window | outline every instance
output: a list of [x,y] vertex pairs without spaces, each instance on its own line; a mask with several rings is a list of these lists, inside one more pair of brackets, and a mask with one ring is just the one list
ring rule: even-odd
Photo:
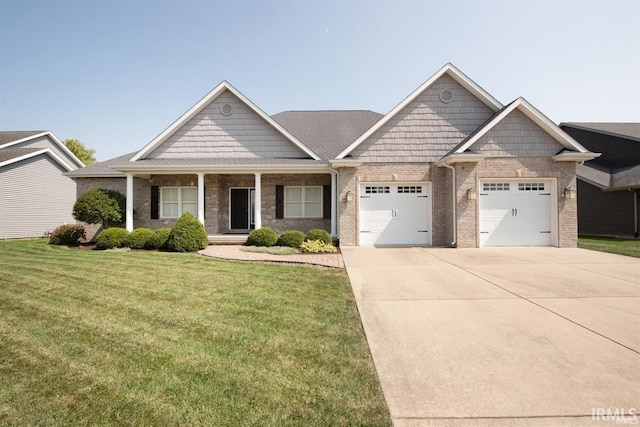
[[320,186],[315,186],[311,187],[285,187],[284,202],[285,210],[284,214],[285,218],[320,218],[323,216],[322,203],[322,198],[323,188]]
[[509,191],[510,187],[510,183],[483,183],[483,191]]
[[197,216],[197,187],[161,187],[161,212],[160,216],[163,218],[177,218],[186,212],[190,212],[192,215]]
[[521,191],[544,191],[545,189],[545,184],[543,183],[519,183],[518,186],[518,190]]
[[376,194],[389,193],[390,191],[390,187],[388,186],[366,186],[365,189],[365,193],[368,194]]
[[400,186],[396,189],[399,194],[410,193],[418,193],[418,194],[422,193],[422,186]]

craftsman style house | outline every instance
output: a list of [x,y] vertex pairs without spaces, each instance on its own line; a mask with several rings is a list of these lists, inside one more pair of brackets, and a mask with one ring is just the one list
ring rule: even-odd
[[126,227],[168,227],[185,211],[192,212],[204,225],[210,234],[247,233],[253,228],[270,227],[276,230],[324,228],[340,241],[340,245],[399,244],[470,247],[487,246],[538,245],[568,247],[576,246],[576,163],[597,158],[521,97],[505,106],[452,65],[446,65],[384,116],[370,111],[289,111],[269,116],[228,82],[221,83],[141,150],[67,174],[76,180],[78,195],[94,187],[117,189],[127,196]]

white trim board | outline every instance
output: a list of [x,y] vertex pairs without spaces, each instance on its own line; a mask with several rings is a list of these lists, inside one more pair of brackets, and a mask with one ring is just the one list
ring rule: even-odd
[[0,149],[9,147],[35,139],[42,137],[47,137],[75,162],[76,162],[79,168],[85,167],[85,164],[70,151],[53,133],[49,131],[45,131],[34,135],[0,145]]
[[8,160],[0,163],[0,168],[5,166],[35,157],[43,154],[47,154],[50,157],[57,163],[69,172],[76,170],[71,167],[58,156],[54,153],[48,148],[45,148],[40,150],[36,151],[17,157]]

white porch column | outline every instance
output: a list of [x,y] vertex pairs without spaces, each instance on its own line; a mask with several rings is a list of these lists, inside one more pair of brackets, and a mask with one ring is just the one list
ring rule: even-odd
[[262,227],[261,218],[261,173],[255,173],[255,192],[254,215],[254,224],[256,230]]
[[131,173],[127,173],[126,176],[126,228],[129,232],[133,231],[134,226],[133,225],[133,205],[134,207],[133,198],[134,197],[133,190],[133,176]]
[[331,174],[331,237],[337,237],[337,174],[333,171]]
[[204,173],[197,173],[198,180],[197,187],[197,218],[199,222],[204,225],[204,200],[205,196],[204,185]]

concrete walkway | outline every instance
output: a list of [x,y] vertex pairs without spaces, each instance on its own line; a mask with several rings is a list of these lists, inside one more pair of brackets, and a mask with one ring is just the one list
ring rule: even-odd
[[303,254],[281,255],[274,255],[265,253],[247,252],[240,250],[244,247],[240,245],[210,245],[206,248],[198,252],[199,254],[212,257],[229,260],[252,261],[291,263],[316,265],[337,268],[344,268],[343,256],[339,253],[335,254]]
[[606,425],[592,420],[594,413],[624,409],[640,412],[640,259],[577,249],[535,248],[441,249],[431,248],[360,248],[341,248],[387,403],[395,426],[510,426],[514,425],[553,426]]

